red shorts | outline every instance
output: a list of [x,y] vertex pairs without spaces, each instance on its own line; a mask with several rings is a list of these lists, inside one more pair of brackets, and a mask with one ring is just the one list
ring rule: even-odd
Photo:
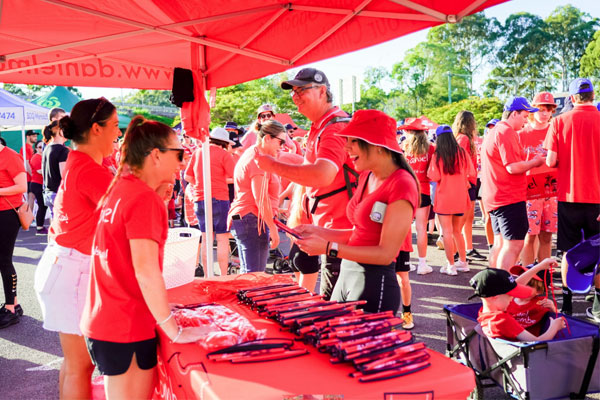
[[551,197],[552,198],[529,199],[526,203],[529,226],[528,233],[530,235],[537,235],[542,231],[552,233],[556,233],[558,228],[557,221],[558,221],[557,214],[557,197]]

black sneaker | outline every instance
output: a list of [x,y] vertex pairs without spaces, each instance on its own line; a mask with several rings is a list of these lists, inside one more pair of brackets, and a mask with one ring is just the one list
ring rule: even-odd
[[0,309],[0,329],[2,329],[12,325],[18,323],[20,319],[19,315],[16,312],[14,313],[10,311],[3,305]]
[[473,260],[485,261],[487,258],[479,253],[474,247],[473,249],[468,252],[467,253],[467,257],[472,259]]
[[23,316],[24,313],[22,308],[20,304],[17,304],[15,307],[15,312],[19,317]]
[[204,277],[204,270],[202,266],[203,265],[198,264],[196,269],[195,272],[195,277]]
[[[457,251],[454,256],[454,262],[455,262],[459,261],[459,254]],[[466,255],[466,261],[472,261],[471,257],[470,259],[468,252]]]
[[600,323],[600,313],[592,311],[592,307],[588,307],[586,310],[586,314],[588,318],[592,319],[594,322],[599,323]]

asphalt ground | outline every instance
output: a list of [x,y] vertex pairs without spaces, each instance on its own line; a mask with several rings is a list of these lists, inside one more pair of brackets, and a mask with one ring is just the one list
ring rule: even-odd
[[[31,228],[28,232],[21,231],[18,237],[13,259],[18,273],[18,299],[24,310],[24,315],[19,323],[0,331],[0,399],[58,399],[58,373],[62,360],[62,354],[57,333],[45,331],[42,327],[41,311],[33,289],[34,271],[47,243],[47,236],[35,236],[35,228]],[[444,252],[433,246],[429,246],[427,259],[435,272],[421,277],[414,272],[410,273],[412,292],[412,307],[415,325],[413,332],[417,339],[425,342],[428,347],[442,353],[446,352],[446,320],[442,307],[447,304],[456,304],[467,303],[472,291],[468,284],[469,279],[476,273],[486,267],[487,262],[474,262],[470,263],[471,271],[454,277],[440,274],[439,269],[445,262]],[[487,258],[488,252],[482,227],[477,225],[474,228],[474,246]],[[585,309],[592,304],[585,301],[583,295],[574,295],[574,316],[585,319]],[[502,399],[507,398],[500,388],[485,389],[484,399]],[[560,295],[558,290],[556,296],[560,307]],[[554,279],[555,283],[559,284],[559,278],[557,274]],[[0,287],[0,299],[4,299],[3,292]],[[600,394],[588,398],[600,399]],[[416,263],[416,252],[411,261]]]

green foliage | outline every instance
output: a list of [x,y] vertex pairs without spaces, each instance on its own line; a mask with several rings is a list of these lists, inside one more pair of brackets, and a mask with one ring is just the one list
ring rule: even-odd
[[158,121],[163,123],[169,126],[174,126],[174,119],[172,118],[167,117],[163,116],[155,115],[144,109],[140,108],[135,108],[130,111],[132,112],[131,113],[132,117],[136,115],[141,115],[145,117],[146,119]]
[[[39,97],[52,90],[55,86],[45,85],[14,84],[4,83],[3,86],[4,90],[21,97],[24,97],[28,99],[33,99]],[[81,92],[76,87],[70,86],[65,88],[70,91],[81,98],[82,98]]]
[[139,90],[130,94],[124,98],[124,102],[127,103],[147,105],[158,106],[171,107],[173,106],[170,101],[169,98],[171,92],[167,90]]
[[252,123],[256,118],[256,112],[259,106],[266,103],[274,105],[276,113],[288,113],[295,122],[301,126],[308,126],[307,119],[298,112],[288,91],[281,90],[280,83],[288,78],[286,74],[278,74],[263,78],[228,87],[217,89],[216,104],[211,110],[211,129],[217,126],[223,126],[228,121],[233,121],[240,125],[247,125]]
[[600,83],[600,29],[594,33],[593,39],[588,45],[583,56],[580,61],[580,76],[587,77],[595,79],[596,83]]
[[493,118],[501,118],[503,107],[502,102],[496,98],[485,98],[471,97],[459,102],[446,105],[425,110],[424,114],[433,121],[439,124],[446,124],[451,126],[454,121],[455,117],[460,111],[465,110],[471,111],[474,115],[477,122],[478,130],[482,133],[486,123]]

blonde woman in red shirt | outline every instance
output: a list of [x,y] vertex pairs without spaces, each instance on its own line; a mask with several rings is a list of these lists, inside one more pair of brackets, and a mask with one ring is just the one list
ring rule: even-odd
[[[469,268],[466,259],[465,241],[461,231],[464,223],[464,214],[469,210],[470,202],[468,192],[469,182],[473,183],[476,179],[476,173],[472,163],[468,158],[466,153],[458,144],[452,133],[452,129],[446,125],[442,125],[436,129],[436,150],[427,174],[430,179],[437,182],[436,193],[434,203],[434,210],[439,217],[442,230],[445,251],[447,259],[447,266],[441,268],[440,273],[451,275],[457,275],[457,271],[468,272]],[[454,263],[454,248],[455,244],[459,254],[459,260]]]

